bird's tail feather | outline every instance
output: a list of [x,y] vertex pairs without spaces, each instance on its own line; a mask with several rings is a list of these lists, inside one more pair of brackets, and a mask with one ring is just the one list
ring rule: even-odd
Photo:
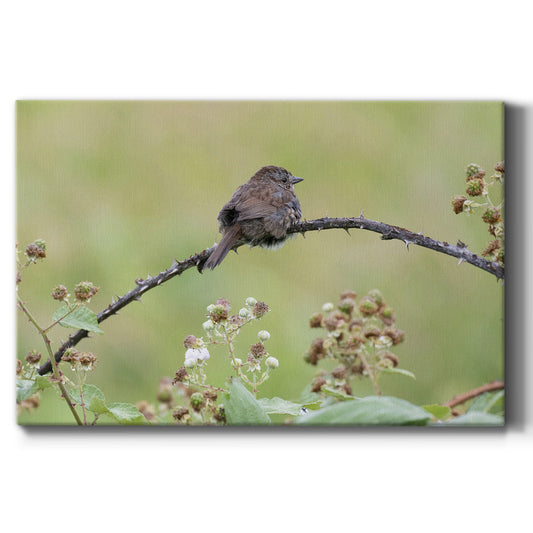
[[229,252],[237,242],[241,232],[240,226],[237,224],[228,227],[225,232],[220,242],[205,263],[205,267],[208,268],[213,269],[220,264]]

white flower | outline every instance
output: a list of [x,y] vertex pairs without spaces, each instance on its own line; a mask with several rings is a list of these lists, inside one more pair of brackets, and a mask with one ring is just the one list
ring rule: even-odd
[[210,357],[209,351],[205,348],[201,348],[197,349],[193,348],[188,348],[185,353],[185,362],[187,367],[187,362],[194,363],[198,361],[204,361],[209,359]]
[[270,334],[269,332],[265,330],[262,330],[258,332],[258,338],[263,342],[264,342],[270,339]]
[[203,328],[206,332],[208,332],[214,329],[214,324],[211,320],[207,320],[202,324]]
[[277,368],[279,365],[279,361],[274,357],[271,356],[267,358],[265,362],[267,366],[268,367],[273,368]]
[[257,300],[256,299],[252,297],[248,297],[245,302],[247,306],[253,307],[257,302]]
[[329,312],[333,311],[334,307],[333,303],[327,302],[329,303],[325,303],[322,307],[322,310],[325,312]]
[[248,309],[247,308],[243,308],[239,310],[239,315],[241,318],[245,318],[249,316],[250,313]]

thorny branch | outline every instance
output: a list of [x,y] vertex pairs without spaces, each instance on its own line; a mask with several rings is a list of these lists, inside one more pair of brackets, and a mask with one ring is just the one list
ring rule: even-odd
[[[304,221],[294,225],[287,232],[291,234],[301,233],[304,237],[307,231],[318,231],[330,229],[343,229],[347,231],[352,228],[367,230],[382,234],[382,240],[390,240],[395,239],[403,241],[407,247],[413,244],[458,258],[460,263],[467,262],[492,274],[498,279],[504,279],[504,268],[496,262],[490,262],[469,251],[463,243],[459,242],[455,245],[435,240],[418,233],[414,233],[406,229],[367,219],[362,214],[358,217],[350,218],[325,218],[309,221]],[[174,261],[170,268],[153,277],[149,276],[145,279],[137,279],[135,288],[117,300],[113,301],[110,305],[97,315],[98,323],[102,322],[135,300],[140,301],[144,293],[195,266],[201,274],[205,262],[214,250],[215,246],[190,256],[185,261]],[[54,356],[56,361],[60,361],[65,350],[76,345],[84,338],[88,336],[89,331],[81,329],[71,336],[63,343]],[[43,375],[51,371],[51,361],[49,360],[39,368],[39,374]]]
[[456,396],[449,401],[443,404],[443,406],[451,408],[466,402],[469,400],[481,395],[481,394],[492,391],[504,389],[504,381],[493,381],[495,382],[488,383],[466,392]]

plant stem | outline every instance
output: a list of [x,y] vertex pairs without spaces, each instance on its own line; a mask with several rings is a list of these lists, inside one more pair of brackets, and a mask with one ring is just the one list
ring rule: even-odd
[[226,339],[226,344],[228,348],[229,353],[232,360],[234,369],[238,376],[240,373],[240,371],[236,362],[235,359],[232,343],[231,338],[230,340],[229,336],[225,326],[224,331]]
[[443,404],[444,406],[452,408],[476,397],[482,394],[487,392],[499,390],[504,389],[504,381],[493,381],[495,382],[488,383],[476,388],[469,391],[456,396],[449,401]]
[[55,321],[46,328],[42,330],[45,332],[45,333],[55,325],[65,318],[70,314],[76,309],[79,307],[75,306],[74,307],[67,312],[67,313],[57,320]]
[[381,392],[378,386],[375,378],[371,368],[365,357],[362,353],[359,353],[358,355],[362,362],[372,382],[374,388],[377,394],[377,395],[381,395]]
[[61,391],[63,397],[67,403],[78,425],[83,425],[83,424],[79,416],[71,402],[67,391],[62,381],[58,367],[58,364],[51,349],[51,342],[48,338],[45,332],[39,325],[36,320],[25,306],[21,298],[17,294],[17,299],[19,307],[38,331],[42,337],[51,361],[52,361],[52,369],[54,380],[58,385]]

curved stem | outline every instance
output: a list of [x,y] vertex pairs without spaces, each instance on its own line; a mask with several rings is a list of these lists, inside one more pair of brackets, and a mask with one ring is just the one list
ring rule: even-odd
[[493,381],[495,382],[488,383],[456,396],[447,402],[443,404],[443,406],[452,408],[476,397],[486,392],[504,389],[504,381]]

